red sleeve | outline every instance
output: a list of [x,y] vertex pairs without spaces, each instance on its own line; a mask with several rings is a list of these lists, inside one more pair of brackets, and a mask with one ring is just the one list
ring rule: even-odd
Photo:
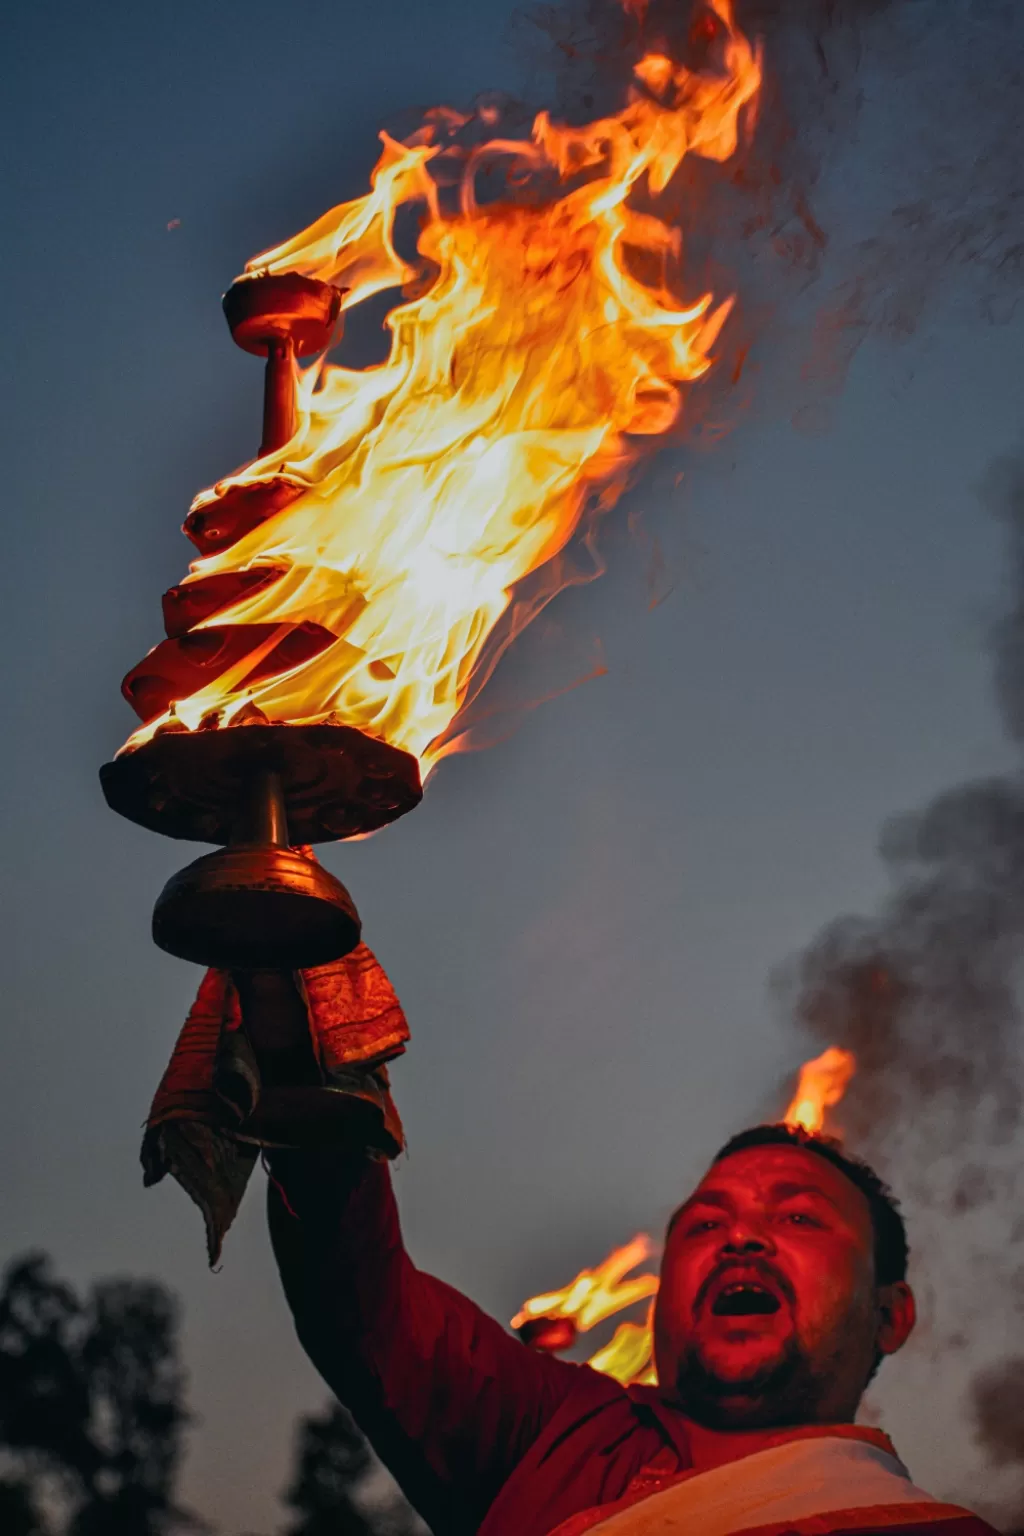
[[517,1463],[574,1387],[584,1392],[593,1373],[528,1349],[459,1292],[415,1268],[404,1248],[389,1173],[385,1163],[365,1163],[346,1169],[326,1154],[274,1153],[269,1223],[276,1257],[301,1343],[327,1383],[351,1412],[405,1492],[431,1526],[446,1533],[473,1533]]

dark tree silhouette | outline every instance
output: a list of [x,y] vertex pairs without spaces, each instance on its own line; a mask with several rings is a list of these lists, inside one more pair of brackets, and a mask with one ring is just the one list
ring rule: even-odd
[[[48,1257],[37,1252],[12,1261],[0,1280],[0,1536],[180,1536],[209,1528],[175,1503],[174,1488],[187,1416],[178,1353],[176,1303],[165,1287],[153,1282],[124,1279],[98,1281],[83,1296],[54,1275]],[[293,1513],[285,1536],[430,1536],[396,1490],[390,1489],[368,1445],[347,1412],[337,1405],[298,1421],[292,1479],[283,1501]]]
[[178,1363],[176,1306],[168,1290],[154,1282],[123,1280],[100,1281],[82,1298],[52,1274],[47,1256],[32,1253],[11,1263],[0,1286],[0,1451],[6,1476],[0,1483],[0,1528],[6,1536],[49,1536],[58,1529],[66,1536],[172,1536],[176,1532],[201,1529],[201,1523],[174,1504],[173,1491],[184,1427],[183,1380]]
[[307,1416],[299,1421],[293,1479],[283,1499],[297,1518],[287,1526],[285,1536],[399,1536],[430,1535],[398,1493],[387,1489],[382,1476],[378,1490],[372,1488],[378,1466],[367,1443],[347,1411],[336,1403],[321,1414]]

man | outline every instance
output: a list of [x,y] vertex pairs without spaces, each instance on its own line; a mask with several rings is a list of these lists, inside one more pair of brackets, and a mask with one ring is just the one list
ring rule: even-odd
[[398,1002],[371,952],[362,947],[344,960],[303,975],[301,986],[276,973],[208,974],[153,1106],[144,1154],[149,1181],[172,1171],[203,1208],[214,1259],[256,1155],[253,1119],[243,1120],[239,1142],[225,1124],[226,1105],[245,1116],[253,1080],[266,1106],[274,1086],[332,1081],[357,1133],[374,1144],[376,1157],[336,1150],[271,1151],[270,1225],[274,1247],[300,1338],[314,1362],[438,1536],[857,1536],[982,1536],[993,1529],[963,1509],[941,1504],[913,1485],[884,1434],[853,1424],[862,1393],[883,1358],[901,1348],[915,1324],[904,1225],[892,1195],[873,1172],[834,1142],[782,1126],[761,1126],[731,1139],[669,1225],[654,1320],[658,1387],[624,1387],[591,1369],[531,1351],[455,1290],[416,1269],[403,1246],[386,1160],[403,1143],[383,1065],[402,1049],[408,1030]]
[[301,1341],[326,1381],[348,1407],[437,1536],[479,1532],[485,1536],[773,1536],[900,1531],[905,1536],[979,1536],[993,1529],[964,1510],[937,1502],[915,1487],[884,1434],[852,1424],[862,1395],[882,1358],[900,1349],[915,1324],[904,1225],[893,1198],[875,1174],[834,1142],[782,1126],[762,1126],[732,1138],[669,1225],[655,1319],[658,1387],[624,1387],[590,1369],[529,1350],[454,1289],[417,1270],[404,1250],[386,1164],[305,1152],[275,1152],[269,1211],[274,1248]]

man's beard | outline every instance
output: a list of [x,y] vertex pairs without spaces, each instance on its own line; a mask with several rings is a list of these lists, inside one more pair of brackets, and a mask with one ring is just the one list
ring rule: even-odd
[[823,1382],[796,1339],[792,1337],[781,1357],[760,1371],[741,1381],[726,1381],[709,1370],[695,1345],[689,1347],[680,1361],[677,1373],[675,1396],[683,1410],[698,1423],[710,1429],[772,1428],[815,1422],[817,1405],[821,1401]]

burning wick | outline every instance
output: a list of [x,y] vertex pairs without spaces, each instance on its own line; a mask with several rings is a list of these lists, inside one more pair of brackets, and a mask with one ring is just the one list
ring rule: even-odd
[[841,1100],[856,1069],[856,1057],[852,1052],[832,1046],[816,1058],[805,1063],[800,1070],[796,1092],[784,1116],[784,1124],[801,1127],[812,1134],[822,1132],[825,1123],[826,1111]]
[[[615,1250],[596,1268],[584,1270],[563,1289],[533,1297],[525,1302],[510,1324],[532,1348],[554,1353],[571,1348],[579,1334],[587,1332],[605,1319],[657,1294],[659,1277],[650,1272],[627,1278],[629,1272],[653,1256],[656,1247],[646,1234],[639,1234],[629,1243]],[[653,1382],[651,1308],[644,1323],[626,1322],[620,1324],[611,1340],[587,1361],[594,1368],[624,1383]]]
[[[643,1233],[624,1246],[615,1250],[593,1270],[583,1270],[565,1289],[529,1298],[510,1323],[528,1346],[556,1354],[573,1347],[579,1334],[644,1299],[651,1299],[644,1323],[622,1322],[608,1343],[589,1358],[587,1364],[625,1384],[656,1384],[653,1360],[653,1308],[659,1282],[655,1274],[643,1274],[626,1280],[628,1273],[656,1251],[650,1238]],[[827,1111],[841,1100],[857,1067],[854,1053],[832,1046],[819,1056],[801,1066],[797,1090],[783,1120],[816,1135],[824,1129]]]

